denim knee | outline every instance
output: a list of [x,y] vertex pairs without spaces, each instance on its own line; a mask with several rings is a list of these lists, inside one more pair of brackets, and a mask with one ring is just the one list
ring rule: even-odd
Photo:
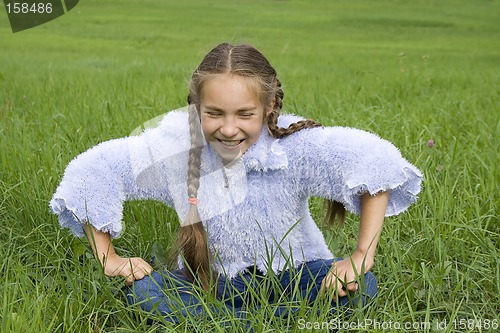
[[163,274],[158,272],[153,272],[152,274],[134,282],[132,286],[127,288],[126,294],[129,305],[139,305],[142,310],[151,313],[163,316],[168,321],[175,322],[179,322],[177,315],[186,316],[188,311],[194,315],[202,311],[202,309],[199,305],[199,300],[192,291],[192,287],[184,277],[178,275],[173,272],[164,272]]
[[162,277],[156,272],[151,273],[153,274],[144,277],[143,279],[134,281],[133,285],[127,288],[126,291],[127,300],[130,305],[138,304],[144,311],[151,312],[155,310],[162,312],[171,312],[171,311],[165,302],[165,296],[163,291],[165,286],[164,285]]

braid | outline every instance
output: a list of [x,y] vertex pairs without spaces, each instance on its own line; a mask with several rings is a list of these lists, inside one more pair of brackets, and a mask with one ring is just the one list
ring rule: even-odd
[[287,128],[280,128],[277,124],[278,120],[283,104],[284,93],[281,87],[281,82],[276,77],[276,92],[274,102],[274,107],[272,111],[267,115],[267,128],[270,135],[277,138],[282,138],[290,135],[303,129],[307,128],[311,128],[323,126],[319,122],[309,119],[305,120],[301,120],[295,123],[290,124]]
[[189,128],[191,140],[191,145],[189,153],[188,170],[188,198],[197,198],[197,194],[200,182],[199,180],[200,176],[201,157],[201,153],[203,146],[203,139],[201,133],[200,123],[196,108],[194,105],[190,105],[189,110]]
[[275,109],[281,110],[283,105],[284,92],[283,91],[281,87],[282,87],[282,85],[279,79],[276,78],[276,82],[277,90],[275,96]]
[[200,176],[201,154],[203,146],[203,139],[196,107],[190,104],[189,111],[189,126],[191,141],[191,146],[189,151],[188,170],[188,178],[187,182],[188,188],[188,196],[190,205],[188,215],[181,225],[177,239],[178,246],[183,255],[185,262],[184,273],[191,281],[195,281],[196,277],[201,285],[205,290],[209,290],[209,285],[212,274],[212,270],[210,266],[210,256],[207,243],[207,236],[200,217],[197,204],[197,195],[200,183]]

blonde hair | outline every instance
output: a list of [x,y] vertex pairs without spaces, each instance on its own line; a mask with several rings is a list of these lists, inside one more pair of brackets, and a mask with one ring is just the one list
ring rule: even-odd
[[[228,74],[241,76],[252,80],[262,106],[274,105],[272,110],[263,116],[270,136],[277,138],[283,138],[305,128],[311,128],[321,126],[321,124],[313,120],[302,120],[292,124],[286,128],[280,128],[277,124],[283,103],[284,94],[275,70],[261,52],[249,45],[232,45],[225,42],[217,46],[207,54],[192,75],[189,87],[188,103],[190,106],[189,115],[191,142],[188,165],[188,195],[191,201],[189,213],[179,229],[177,241],[185,262],[184,269],[186,275],[191,281],[199,283],[205,290],[209,289],[210,281],[214,276],[209,249],[207,243],[207,236],[199,215],[196,203],[197,194],[199,186],[201,148],[204,144],[199,141],[203,140],[199,124],[199,118],[196,110],[199,110],[201,93],[205,82],[217,75]],[[331,222],[337,216],[343,222],[343,206],[331,201],[328,205],[327,219]]]

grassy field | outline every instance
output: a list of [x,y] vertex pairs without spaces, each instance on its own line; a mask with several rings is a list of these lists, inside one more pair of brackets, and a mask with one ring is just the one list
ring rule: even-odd
[[[405,214],[387,219],[373,270],[379,281],[379,297],[367,310],[355,309],[351,318],[329,317],[325,311],[303,311],[287,319],[274,318],[268,306],[248,316],[256,332],[321,332],[340,324],[340,331],[493,332],[500,323],[500,234],[499,223],[500,35],[500,2],[483,0],[279,1],[262,0],[166,1],[84,1],[64,16],[44,25],[13,35],[4,9],[0,9],[0,332],[244,332],[245,324],[236,322],[228,327],[231,317],[189,318],[178,326],[160,322],[149,325],[145,315],[125,305],[121,294],[122,280],[104,277],[85,242],[60,229],[56,217],[49,212],[48,203],[69,161],[79,153],[104,140],[124,136],[149,119],[185,104],[187,79],[204,54],[220,41],[252,43],[264,52],[277,69],[285,91],[285,111],[315,118],[324,124],[356,127],[372,131],[395,143],[406,157],[425,173],[425,185],[418,202]],[[175,215],[160,204],[152,202],[132,202],[125,206],[126,234],[114,243],[123,255],[161,256],[178,224]],[[333,251],[343,257],[354,249],[357,219],[351,215],[343,231],[322,228]],[[322,215],[316,199],[310,202],[319,222]]]

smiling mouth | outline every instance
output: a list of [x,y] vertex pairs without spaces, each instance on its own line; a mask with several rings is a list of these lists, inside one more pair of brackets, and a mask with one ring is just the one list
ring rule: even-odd
[[239,140],[222,140],[218,139],[218,141],[222,143],[224,145],[228,147],[235,147],[242,143],[244,140],[245,139]]

